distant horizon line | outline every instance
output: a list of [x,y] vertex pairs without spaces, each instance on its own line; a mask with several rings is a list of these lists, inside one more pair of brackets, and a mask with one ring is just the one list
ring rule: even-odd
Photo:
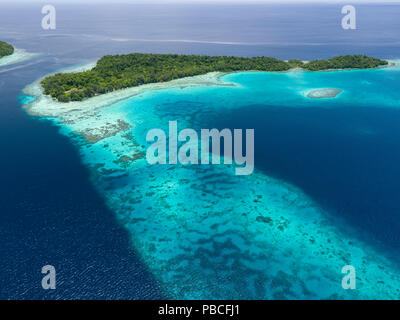
[[193,4],[201,3],[214,4],[241,4],[245,5],[250,4],[321,4],[319,5],[328,4],[350,4],[354,5],[361,4],[378,4],[382,5],[389,4],[400,4],[400,0],[386,0],[382,1],[376,0],[247,0],[249,1],[243,0],[119,0],[115,1],[103,0],[2,0],[2,4],[36,3],[51,4],[150,4]]

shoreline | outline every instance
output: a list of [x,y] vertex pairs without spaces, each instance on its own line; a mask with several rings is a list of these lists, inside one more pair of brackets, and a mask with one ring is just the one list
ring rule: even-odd
[[[149,91],[159,90],[173,88],[183,88],[199,86],[239,86],[234,83],[224,82],[220,79],[225,75],[239,73],[260,73],[265,71],[246,71],[224,72],[212,72],[198,76],[186,77],[165,82],[151,83],[129,88],[122,89],[88,98],[81,101],[60,102],[48,95],[43,95],[43,89],[40,83],[42,79],[57,73],[65,73],[80,72],[90,70],[96,65],[97,61],[65,68],[46,75],[32,83],[28,85],[22,90],[23,94],[36,98],[32,102],[22,105],[25,111],[32,116],[59,118],[64,121],[67,113],[73,111],[88,111],[106,107],[118,102]],[[334,69],[315,71],[306,70],[298,67],[290,69],[286,71],[276,71],[276,73],[303,72],[329,72],[356,71],[388,69],[400,67],[400,59],[387,59],[388,65],[375,68],[365,69]]]
[[0,68],[3,67],[16,64],[19,63],[32,59],[40,55],[41,54],[35,53],[31,53],[23,49],[15,48],[13,54],[0,58]]
[[[57,101],[50,96],[43,94],[43,89],[40,83],[42,79],[48,76],[47,75],[26,86],[22,92],[26,95],[32,96],[36,99],[28,104],[24,104],[23,107],[28,114],[33,116],[48,117],[63,117],[67,112],[80,110],[85,111],[93,110],[106,107],[118,102],[149,91],[173,88],[184,88],[198,86],[238,86],[235,84],[222,82],[221,78],[228,73],[216,72],[207,73],[207,74],[177,79],[167,82],[154,83],[118,90],[86,99],[82,101],[73,101],[66,103]],[[95,64],[94,62],[78,66],[65,69],[54,73],[60,73],[79,72],[91,69]]]
[[267,57],[240,57],[162,54],[132,53],[125,55],[107,55],[100,58],[93,69],[85,72],[65,74],[58,74],[46,77],[42,80],[41,84],[44,89],[44,93],[61,102],[81,101],[96,96],[126,88],[136,87],[145,84],[164,82],[216,72],[226,73],[259,71],[268,72],[287,72],[297,68],[309,71],[327,71],[349,69],[372,69],[389,65],[388,61],[364,55],[350,55],[338,56],[325,60],[315,60],[305,63],[299,60],[291,60],[285,61],[277,58]]

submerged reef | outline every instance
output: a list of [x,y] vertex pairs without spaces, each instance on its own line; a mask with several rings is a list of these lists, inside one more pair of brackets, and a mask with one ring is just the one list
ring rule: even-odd
[[16,48],[13,52],[12,54],[4,56],[0,59],[0,67],[3,67],[23,62],[34,58],[38,56],[40,54],[27,52],[26,50]]
[[[244,105],[264,105],[268,103],[296,107],[314,106],[316,100],[306,99],[297,92],[309,89],[309,76],[318,81],[332,81],[327,73],[291,72],[271,74],[259,73],[239,73],[223,76],[219,72],[160,84],[152,84],[97,96],[81,102],[60,103],[43,94],[39,81],[27,87],[23,92],[36,100],[26,99],[25,109],[32,115],[46,118],[60,127],[60,132],[69,137],[78,147],[84,163],[91,169],[93,183],[130,234],[134,247],[169,297],[185,299],[400,299],[400,268],[387,255],[362,241],[357,232],[321,208],[301,190],[290,184],[257,171],[252,176],[235,176],[233,165],[149,165],[145,158],[147,132],[154,128],[166,129],[169,120],[176,119],[182,128],[196,128],[199,124],[199,118],[223,111],[227,113]],[[344,265],[353,265],[357,271],[357,290],[344,290],[341,285],[343,275],[341,271]],[[344,95],[323,102],[333,107]],[[345,90],[349,90],[343,79],[339,79]]]
[[318,89],[310,91],[307,95],[308,98],[333,98],[335,97],[343,91],[339,89],[325,88],[327,89]]

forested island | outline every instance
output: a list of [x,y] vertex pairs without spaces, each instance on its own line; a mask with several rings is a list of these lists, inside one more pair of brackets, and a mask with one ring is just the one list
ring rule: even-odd
[[0,58],[10,55],[14,53],[14,47],[11,45],[5,42],[0,41]]
[[387,61],[376,58],[363,55],[347,55],[343,56],[337,56],[332,58],[328,60],[316,60],[310,61],[302,66],[302,68],[312,71],[330,70],[339,69],[363,69],[376,68],[381,66],[388,65]]
[[135,53],[124,55],[108,55],[101,58],[93,69],[84,72],[70,73],[60,73],[47,77],[40,82],[44,89],[44,94],[49,95],[61,102],[78,101],[97,95],[117,90],[151,83],[164,82],[185,77],[194,76],[214,72],[257,71],[267,71],[271,72],[282,71],[287,71],[294,68],[301,68],[305,70],[316,71],[335,69],[361,69],[374,68],[389,64],[386,61],[363,55],[353,55],[339,56],[326,60],[316,60],[305,63],[296,59],[285,61],[269,57],[254,57],[250,58],[226,56],[183,55],[171,54],[146,54]]

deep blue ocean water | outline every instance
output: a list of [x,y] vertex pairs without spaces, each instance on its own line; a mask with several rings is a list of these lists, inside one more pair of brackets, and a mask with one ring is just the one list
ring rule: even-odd
[[[158,285],[131,245],[129,236],[89,181],[89,172],[82,164],[77,150],[68,139],[57,133],[57,127],[26,115],[17,101],[23,87],[42,76],[61,68],[93,60],[110,53],[143,52],[165,52],[254,56],[265,55],[286,59],[298,58],[307,60],[348,53],[363,53],[385,58],[398,58],[400,46],[398,6],[359,6],[358,31],[343,31],[340,26],[340,6],[183,6],[57,6],[57,31],[46,32],[40,29],[40,6],[31,5],[22,7],[0,5],[0,38],[28,51],[43,53],[39,58],[18,65],[0,68],[0,145],[1,149],[0,222],[0,298],[154,298],[163,297]],[[285,180],[300,188],[316,202],[361,231],[373,245],[386,247],[397,253],[399,248],[399,174],[400,112],[394,108],[358,107],[293,109],[275,105],[250,105],[219,117],[201,118],[202,127],[256,128],[256,167],[270,176]],[[39,269],[47,263],[57,268],[58,288],[55,292],[46,292],[40,288],[41,274]],[[16,24],[16,16],[24,20],[22,24]]]
[[326,110],[318,108],[294,110],[290,107],[264,106],[246,106],[246,114],[242,109],[220,118],[213,123],[216,128],[254,128],[256,132],[255,150],[257,150],[255,160],[257,167],[268,175],[287,181],[299,187],[326,209],[343,218],[355,228],[369,233],[369,239],[379,240],[397,251],[400,247],[400,223],[398,215],[400,205],[398,201],[400,194],[399,168],[400,154],[399,150],[400,134],[399,128],[400,110],[384,110],[380,108],[338,108]]
[[[2,75],[0,142],[2,152],[1,163],[0,232],[2,245],[0,249],[0,299],[57,299],[64,298],[116,299],[159,298],[163,296],[132,248],[127,233],[117,222],[114,214],[105,207],[104,201],[94,190],[89,181],[89,172],[82,165],[77,151],[66,138],[58,134],[58,129],[43,121],[33,120],[21,111],[17,98],[20,94],[21,84],[34,80],[42,71],[39,67],[9,72],[5,86],[5,74]],[[46,263],[56,267],[58,288],[54,291],[46,291],[41,288],[41,269]]]

